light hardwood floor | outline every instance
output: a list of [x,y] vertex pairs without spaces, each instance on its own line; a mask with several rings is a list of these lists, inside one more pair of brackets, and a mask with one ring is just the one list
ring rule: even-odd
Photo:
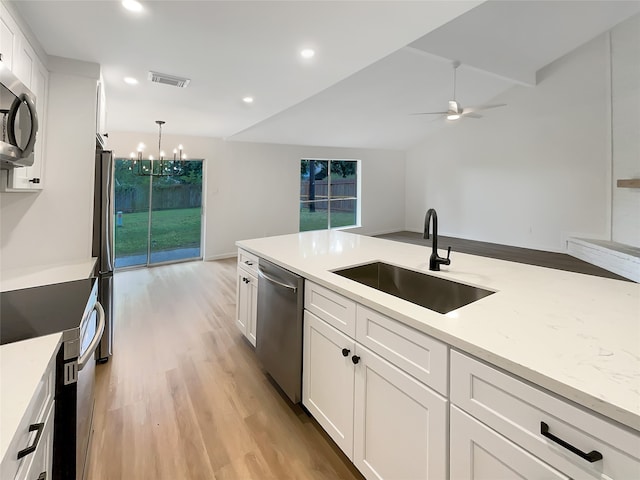
[[235,327],[236,259],[213,262],[195,262],[115,273],[114,357],[107,363],[97,367],[94,425],[87,478],[91,480],[198,479],[362,479],[360,475],[315,422],[298,406],[291,405],[263,372],[252,348]]

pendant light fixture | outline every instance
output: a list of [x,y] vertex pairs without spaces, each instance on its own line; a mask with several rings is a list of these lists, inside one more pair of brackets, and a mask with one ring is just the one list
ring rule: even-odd
[[167,122],[158,120],[154,122],[158,125],[159,130],[158,149],[158,159],[154,159],[152,155],[149,155],[148,159],[143,159],[142,153],[144,149],[144,144],[139,144],[137,151],[137,156],[133,151],[130,155],[131,164],[129,168],[137,175],[144,176],[178,176],[183,175],[186,156],[183,152],[183,146],[179,145],[173,151],[173,159],[165,159],[165,153],[161,148],[162,136],[162,125]]

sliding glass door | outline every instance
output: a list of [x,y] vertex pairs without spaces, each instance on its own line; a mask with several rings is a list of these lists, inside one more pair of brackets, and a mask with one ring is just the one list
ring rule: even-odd
[[116,159],[115,176],[115,268],[143,266],[202,258],[201,244],[202,232],[202,160],[190,160],[183,163],[180,175],[162,176],[139,175],[135,165],[128,159]]

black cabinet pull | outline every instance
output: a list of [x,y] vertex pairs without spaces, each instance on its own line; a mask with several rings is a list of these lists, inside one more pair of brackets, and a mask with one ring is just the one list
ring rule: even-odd
[[253,266],[254,263],[250,261],[249,262],[248,260],[244,262],[245,264],[249,266]]
[[46,472],[42,472],[38,477],[36,480],[46,480]]
[[349,355],[350,351],[349,349],[345,348],[343,348],[342,350],[342,354],[345,358],[346,357]]
[[360,359],[360,357],[356,355],[352,356],[352,361],[354,365],[359,363]]
[[37,431],[35,439],[32,445],[18,452],[17,459],[20,459],[29,454],[34,452],[38,444],[44,428],[44,423],[39,423],[37,424],[31,424],[29,427],[29,432]]
[[28,181],[28,182],[36,184],[39,184],[40,182],[40,178],[39,178],[35,177],[37,178],[33,178],[29,180]]
[[549,426],[544,422],[540,422],[540,433],[545,437],[565,448],[584,459],[592,463],[604,459],[601,453],[595,450],[588,453],[582,451],[570,444],[549,432]]

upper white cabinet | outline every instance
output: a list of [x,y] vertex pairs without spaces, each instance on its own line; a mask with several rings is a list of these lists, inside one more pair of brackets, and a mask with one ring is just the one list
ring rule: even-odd
[[14,72],[14,59],[17,53],[19,47],[20,38],[22,35],[18,26],[15,22],[2,3],[0,3],[0,53],[2,56],[2,61],[8,69]]
[[34,162],[32,166],[15,168],[2,173],[0,187],[0,191],[10,192],[39,191],[44,188],[44,168],[49,72],[23,34],[12,16],[4,5],[0,2],[0,52],[4,64],[36,96],[36,111],[38,115],[38,130],[34,153]]

